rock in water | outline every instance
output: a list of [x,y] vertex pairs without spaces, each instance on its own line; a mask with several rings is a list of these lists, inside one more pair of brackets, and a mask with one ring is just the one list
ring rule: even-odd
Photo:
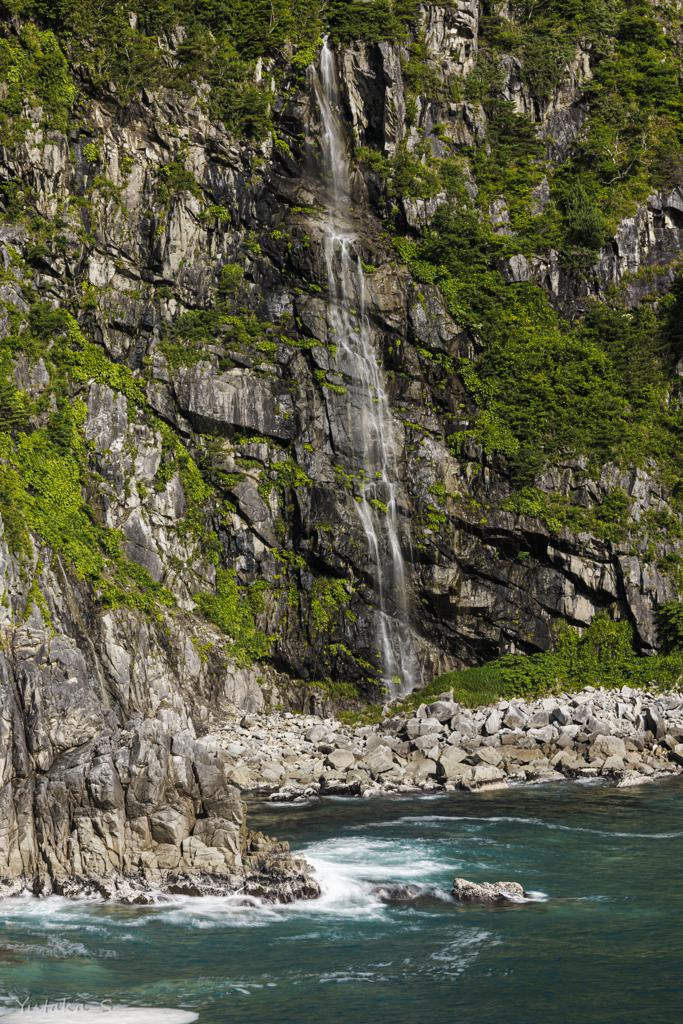
[[384,902],[408,901],[416,899],[420,894],[421,891],[412,886],[403,884],[388,884],[384,885],[377,885],[370,891],[375,895],[379,896]]
[[8,826],[0,837],[0,897],[28,890],[40,895],[55,893],[67,896],[94,894],[130,903],[150,902],[149,892],[225,895],[238,891],[276,903],[317,896],[320,891],[306,862],[289,854],[289,845],[248,830],[245,805],[231,779],[232,758],[197,738],[188,716],[167,715],[166,722],[132,713],[124,723],[118,720],[83,652],[67,636],[23,628],[17,630],[0,657],[0,710],[3,721],[11,723],[0,739],[0,748],[12,769],[0,796],[0,819]]
[[509,882],[483,883],[477,884],[463,878],[455,877],[453,885],[452,894],[458,900],[465,902],[477,902],[490,903],[508,901],[517,902],[528,895],[519,883]]

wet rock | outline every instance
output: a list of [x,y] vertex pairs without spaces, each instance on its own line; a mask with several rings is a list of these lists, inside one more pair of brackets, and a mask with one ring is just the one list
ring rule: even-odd
[[647,775],[636,771],[626,771],[622,776],[617,783],[617,788],[629,788],[641,785],[646,784],[652,781]]
[[371,887],[371,893],[380,897],[384,902],[402,902],[415,900],[421,895],[420,890],[410,885],[394,884],[384,884]]
[[321,776],[320,787],[320,795],[349,796],[360,796],[362,784],[360,780],[356,780],[350,781],[346,778],[332,778],[326,776]]
[[478,884],[465,879],[456,877],[453,884],[452,894],[458,900],[464,902],[491,903],[498,903],[507,901],[519,902],[528,896],[520,884],[512,882],[480,883]]

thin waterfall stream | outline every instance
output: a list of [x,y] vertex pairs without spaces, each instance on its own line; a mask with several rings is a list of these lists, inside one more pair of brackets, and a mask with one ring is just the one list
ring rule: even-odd
[[356,399],[354,422],[350,425],[357,464],[362,475],[362,500],[358,505],[359,516],[366,536],[370,563],[376,566],[375,583],[378,617],[378,640],[381,647],[383,682],[392,694],[411,691],[416,680],[417,660],[411,643],[405,567],[400,540],[399,503],[401,488],[398,474],[393,424],[379,359],[373,345],[367,313],[365,274],[354,234],[343,226],[350,221],[350,183],[346,133],[339,117],[334,55],[324,39],[321,55],[321,81],[312,64],[309,68],[309,79],[320,110],[323,156],[332,186],[332,200],[323,239],[329,289],[329,314],[338,347],[335,359],[335,370],[352,380]]

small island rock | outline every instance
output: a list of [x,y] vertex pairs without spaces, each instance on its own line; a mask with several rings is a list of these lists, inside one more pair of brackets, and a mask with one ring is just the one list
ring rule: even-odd
[[509,882],[484,883],[478,884],[465,879],[456,877],[453,884],[452,894],[456,899],[466,902],[484,902],[489,903],[507,901],[517,901],[527,896],[523,888],[519,883]]

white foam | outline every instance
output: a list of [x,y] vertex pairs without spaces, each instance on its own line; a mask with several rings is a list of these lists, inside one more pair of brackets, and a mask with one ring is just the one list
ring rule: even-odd
[[[393,827],[405,823],[419,823],[423,825],[437,824],[443,822],[470,822],[484,826],[491,824],[506,823],[531,825],[553,830],[575,832],[583,832],[608,837],[654,839],[661,839],[678,838],[683,836],[683,831],[659,833],[642,833],[618,832],[578,826],[565,825],[555,822],[544,821],[543,819],[511,816],[435,815],[427,816],[405,816],[395,821],[373,823],[373,827]],[[352,826],[353,829],[364,830],[368,827],[365,823],[359,826]]]
[[82,1004],[59,1001],[30,1007],[26,1005],[0,1012],[0,1021],[4,1024],[39,1024],[43,1022],[52,1024],[63,1021],[77,1022],[81,1024],[139,1024],[189,1024],[199,1018],[197,1013],[185,1010],[154,1007],[130,1007],[121,1005],[113,1006],[107,1002]]

